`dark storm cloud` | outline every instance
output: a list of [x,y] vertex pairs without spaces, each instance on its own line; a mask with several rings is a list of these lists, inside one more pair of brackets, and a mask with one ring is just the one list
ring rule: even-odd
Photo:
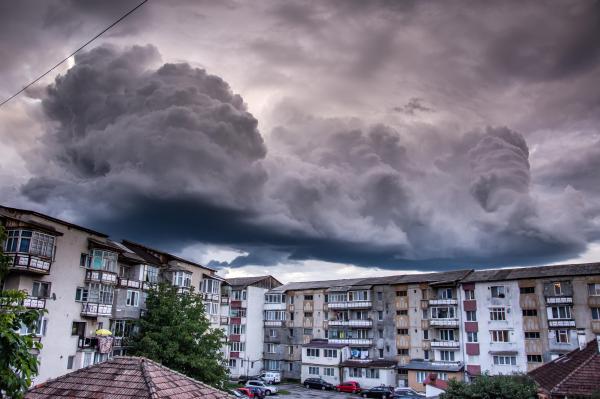
[[413,97],[407,103],[402,106],[393,108],[394,111],[408,115],[414,115],[419,112],[433,112],[435,110],[425,105],[423,100],[419,98]]

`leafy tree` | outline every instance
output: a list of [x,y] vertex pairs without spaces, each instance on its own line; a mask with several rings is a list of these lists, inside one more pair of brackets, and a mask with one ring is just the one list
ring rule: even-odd
[[485,374],[476,378],[473,382],[469,383],[453,380],[449,380],[449,386],[446,392],[439,397],[442,399],[533,399],[537,397],[537,388],[535,382],[528,376],[519,374],[492,376]]
[[146,301],[146,311],[138,322],[139,330],[137,334],[129,340],[128,344],[132,346],[132,354],[149,358],[190,377],[214,386],[221,387],[227,379],[227,370],[224,365],[225,361],[221,350],[225,337],[221,329],[212,329],[206,316],[204,306],[199,295],[194,294],[193,286],[188,293],[179,293],[179,288],[163,283],[149,291]]
[[[31,384],[31,380],[38,373],[38,361],[36,356],[31,352],[35,349],[42,349],[41,343],[36,341],[33,335],[20,335],[19,330],[24,324],[31,332],[36,328],[38,319],[46,311],[28,309],[21,305],[27,296],[27,292],[15,290],[0,290],[0,398],[5,396],[13,398],[21,398]],[[1,282],[6,278],[9,268],[9,259],[2,251],[3,244],[6,238],[4,228],[0,225],[0,287],[2,287]]]

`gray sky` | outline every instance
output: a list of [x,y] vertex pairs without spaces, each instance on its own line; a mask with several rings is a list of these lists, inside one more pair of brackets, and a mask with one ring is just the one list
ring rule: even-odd
[[[600,1],[431,1],[150,1],[108,34],[23,95],[1,108],[0,203],[43,211],[100,229],[117,238],[129,238],[188,256],[234,275],[269,272],[284,280],[396,273],[406,271],[541,264],[599,259],[600,253],[600,134]],[[7,97],[135,5],[136,1],[4,1],[0,1],[0,97]]]

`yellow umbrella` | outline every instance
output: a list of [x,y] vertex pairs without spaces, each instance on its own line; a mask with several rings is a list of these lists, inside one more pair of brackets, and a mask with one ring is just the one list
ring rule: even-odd
[[112,335],[112,332],[110,330],[106,329],[98,329],[100,330],[96,330],[96,332],[95,332],[97,336],[108,336]]

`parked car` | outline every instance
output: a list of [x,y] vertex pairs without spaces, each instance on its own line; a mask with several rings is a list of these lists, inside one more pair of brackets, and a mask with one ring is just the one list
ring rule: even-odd
[[281,382],[281,375],[279,372],[275,372],[269,371],[270,372],[265,372],[260,375],[259,378],[260,379],[269,384],[277,384]]
[[396,399],[412,399],[423,398],[426,396],[423,394],[419,393],[413,389],[408,387],[404,387],[402,388],[397,388],[394,390],[394,394],[393,398]]
[[335,388],[334,385],[320,378],[308,378],[303,382],[303,386],[308,389],[313,388],[311,389],[332,390]]
[[361,392],[361,388],[359,383],[355,381],[346,381],[336,386],[336,390],[340,392],[351,393],[357,393]]
[[[235,396],[243,398],[245,397],[250,398],[255,398],[255,396],[251,389],[243,387],[244,388],[239,388],[233,391],[233,393]],[[238,395],[243,395],[241,396],[237,396]]]
[[364,398],[379,398],[383,399],[392,398],[394,392],[392,387],[384,386],[378,386],[362,391],[361,396]]
[[266,384],[266,383],[260,380],[250,380],[244,385],[247,387],[255,387],[262,388],[265,392],[266,396],[269,396],[278,392],[278,390],[275,386]]
[[237,380],[238,383],[240,384],[244,384],[248,381],[253,380],[258,380],[259,378],[259,376],[252,376],[240,375]]

